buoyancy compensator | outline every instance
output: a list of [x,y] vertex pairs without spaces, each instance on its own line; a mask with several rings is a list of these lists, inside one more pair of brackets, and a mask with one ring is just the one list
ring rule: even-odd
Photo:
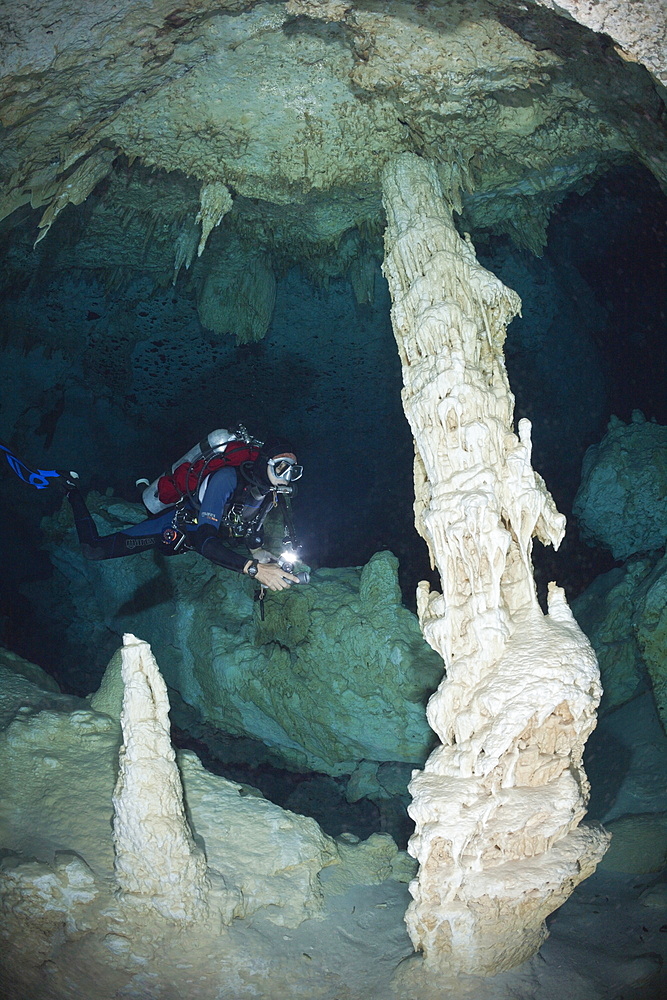
[[198,508],[200,487],[206,477],[224,466],[237,467],[246,462],[252,462],[258,457],[261,442],[251,436],[244,426],[240,425],[232,431],[221,429],[214,430],[173,463],[170,471],[164,473],[147,486],[142,494],[143,503],[151,513],[157,514],[176,504],[186,496]]

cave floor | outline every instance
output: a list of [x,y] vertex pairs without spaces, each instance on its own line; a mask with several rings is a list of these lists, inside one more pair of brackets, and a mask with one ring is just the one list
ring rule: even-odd
[[635,876],[599,871],[579,886],[567,903],[550,918],[550,935],[538,954],[518,968],[492,978],[446,980],[425,971],[420,957],[413,954],[402,918],[409,899],[407,885],[390,880],[376,886],[356,886],[345,893],[329,897],[323,914],[294,928],[282,926],[258,914],[224,928],[198,927],[196,934],[167,933],[158,941],[148,935],[135,943],[134,968],[109,964],[109,944],[92,935],[59,954],[57,947],[29,987],[19,974],[1,985],[2,1000],[193,1000],[390,1000],[660,1000],[667,995],[667,929],[665,909],[667,886],[665,874]]
[[247,982],[247,992],[221,993],[225,998],[255,996],[267,1000],[281,1000],[300,996],[322,1000],[452,1000],[469,997],[479,1000],[656,1000],[667,995],[667,916],[655,903],[650,907],[640,900],[641,894],[653,888],[653,898],[667,900],[667,881],[656,882],[656,876],[630,876],[600,871],[583,883],[550,921],[550,935],[538,954],[515,970],[486,980],[472,979],[447,983],[424,973],[420,957],[414,955],[402,919],[410,896],[405,885],[390,881],[378,886],[357,887],[328,901],[324,919],[306,921],[296,930],[283,929],[265,920],[250,921],[231,932],[235,951],[246,954],[261,941],[263,946]]
[[[590,818],[610,825],[613,834],[611,850],[595,874],[580,884],[567,902],[548,919],[549,937],[536,955],[518,968],[492,978],[447,980],[426,971],[420,956],[414,955],[403,919],[410,898],[407,884],[392,880],[376,885],[356,885],[337,895],[327,883],[328,867],[321,874],[326,902],[320,915],[292,928],[281,922],[283,911],[258,910],[255,914],[223,926],[214,905],[209,918],[193,927],[136,923],[133,931],[120,925],[113,901],[115,884],[108,876],[108,892],[95,913],[72,933],[33,936],[28,913],[25,935],[0,932],[3,942],[0,1000],[263,1000],[506,1000],[663,1000],[667,995],[667,871],[657,855],[651,862],[642,839],[642,820],[660,824],[667,818],[667,739],[658,721],[652,696],[648,692],[602,717],[596,732],[589,769],[594,787]],[[640,821],[629,842],[613,832],[615,822]],[[131,950],[118,950],[130,935]],[[624,873],[618,860],[631,862]]]

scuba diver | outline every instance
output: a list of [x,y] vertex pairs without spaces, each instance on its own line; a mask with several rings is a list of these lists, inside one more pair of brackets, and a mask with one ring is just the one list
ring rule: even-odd
[[[140,523],[101,537],[79,489],[78,474],[39,470],[34,474],[3,445],[9,464],[20,478],[39,488],[58,483],[64,491],[73,509],[75,527],[84,557],[93,560],[117,558],[152,549],[166,555],[174,555],[192,549],[219,566],[254,578],[261,587],[276,592],[295,584],[308,582],[308,574],[291,572],[291,563],[296,559],[290,501],[292,483],[301,477],[302,471],[290,442],[279,438],[262,443],[249,436],[242,426],[234,432],[215,431],[175,463],[172,469],[147,486],[143,493],[144,505],[154,514]],[[264,522],[269,511],[281,503],[288,551],[277,557],[264,548]],[[244,555],[231,548],[228,542],[244,542],[250,554]]]

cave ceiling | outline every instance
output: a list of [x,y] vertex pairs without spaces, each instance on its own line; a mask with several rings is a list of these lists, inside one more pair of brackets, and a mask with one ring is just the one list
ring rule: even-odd
[[51,266],[71,266],[75,249],[78,268],[145,271],[164,286],[192,267],[202,325],[223,334],[233,322],[214,306],[225,286],[246,282],[245,300],[260,303],[238,339],[260,339],[269,323],[275,276],[298,263],[316,280],[348,276],[361,302],[365,293],[364,259],[381,257],[383,223],[378,176],[388,157],[408,149],[434,161],[464,230],[507,234],[519,245],[540,254],[550,213],[572,189],[582,191],[614,164],[640,161],[665,186],[667,175],[661,77],[659,7],[646,42],[647,5],[640,5],[642,21],[610,16],[607,26],[617,37],[597,34],[571,18],[534,4],[468,2],[365,3],[295,0],[286,3],[208,2],[68,2],[22,3],[12,0],[3,6],[0,82],[0,216],[30,228],[31,243],[42,239],[92,193],[83,225],[51,248]]

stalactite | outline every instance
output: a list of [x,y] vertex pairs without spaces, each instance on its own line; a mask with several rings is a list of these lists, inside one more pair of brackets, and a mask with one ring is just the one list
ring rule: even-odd
[[358,305],[371,305],[374,299],[375,289],[376,262],[367,248],[363,246],[352,261],[348,269],[348,278],[352,286]]
[[255,342],[263,338],[270,324],[275,304],[276,282],[271,262],[268,256],[246,246],[234,238],[216,252],[204,265],[197,296],[197,307],[202,326],[220,335],[234,334],[238,344]]
[[[56,218],[68,204],[79,205],[84,201],[102,179],[108,175],[117,153],[108,149],[101,149],[90,155],[67,177],[56,184],[48,199],[49,203],[39,222],[39,234],[35,242],[35,246],[45,237]],[[32,199],[32,205],[44,204],[45,199],[43,195],[35,193]]]
[[403,368],[403,405],[415,439],[415,519],[442,579],[443,593],[431,593],[424,582],[418,590],[418,611],[425,638],[443,657],[448,674],[428,704],[427,719],[441,741],[421,772],[413,772],[410,813],[417,826],[408,849],[421,863],[406,921],[414,947],[424,952],[425,964],[442,974],[492,974],[519,964],[536,950],[546,935],[544,920],[595,867],[609,840],[601,828],[578,826],[584,814],[589,788],[582,766],[583,745],[594,726],[601,686],[593,650],[574,620],[561,589],[550,584],[547,616],[540,609],[531,570],[532,536],[558,546],[565,526],[542,479],[531,468],[530,421],[520,420],[518,437],[513,430],[513,404],[502,353],[507,324],[520,308],[520,298],[477,262],[472,244],[458,235],[452,220],[452,198],[445,199],[434,166],[416,156],[405,153],[386,165],[383,175],[383,196],[388,221],[384,269],[392,296],[392,321]]
[[224,216],[232,209],[232,197],[227,187],[221,182],[212,182],[202,186],[200,194],[200,209],[196,217],[196,223],[201,222],[202,229],[201,236],[197,250],[197,256],[201,257],[210,233],[214,227],[218,226]]
[[180,231],[175,243],[174,267],[173,271],[172,284],[175,286],[181,267],[185,266],[186,270],[189,270],[195,255],[199,239],[199,232],[196,221],[190,218],[183,221]]

